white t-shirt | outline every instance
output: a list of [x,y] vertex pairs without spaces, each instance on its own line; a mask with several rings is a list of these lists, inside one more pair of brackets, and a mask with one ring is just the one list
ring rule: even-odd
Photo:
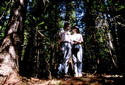
[[71,37],[71,41],[73,45],[75,43],[73,41],[83,42],[83,38],[81,34],[72,34]]
[[65,41],[70,42],[71,42],[71,35],[70,31],[66,31],[62,30],[59,32],[59,37],[61,38],[61,42]]

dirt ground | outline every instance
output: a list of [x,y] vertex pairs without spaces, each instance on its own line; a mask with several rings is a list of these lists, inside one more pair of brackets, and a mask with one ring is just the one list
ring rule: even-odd
[[79,78],[71,77],[58,78],[48,79],[44,79],[32,78],[28,79],[25,77],[22,78],[23,84],[24,85],[125,85],[125,80],[122,75],[108,75],[104,74],[100,76],[101,75],[91,74],[83,74],[83,77]]

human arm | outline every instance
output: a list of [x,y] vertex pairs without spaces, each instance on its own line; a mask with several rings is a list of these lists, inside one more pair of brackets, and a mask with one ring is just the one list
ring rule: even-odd
[[77,39],[73,40],[74,44],[81,44],[83,42],[83,38],[81,34],[80,33],[77,37]]

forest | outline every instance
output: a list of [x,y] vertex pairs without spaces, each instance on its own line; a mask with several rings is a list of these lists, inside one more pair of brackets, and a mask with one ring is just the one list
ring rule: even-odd
[[[0,0],[0,85],[63,85],[120,85],[124,85],[125,75],[125,38],[124,40],[125,33],[125,0]],[[71,26],[77,25],[78,26],[83,37],[84,42],[82,44],[83,51],[82,68],[83,77],[79,78],[74,78],[73,76],[64,78],[57,78],[58,75],[56,74],[60,59],[60,54],[58,48],[58,35],[60,28],[63,28],[65,21],[69,21],[71,24]],[[69,71],[72,75],[72,66],[70,66]],[[72,65],[72,60],[69,64]]]

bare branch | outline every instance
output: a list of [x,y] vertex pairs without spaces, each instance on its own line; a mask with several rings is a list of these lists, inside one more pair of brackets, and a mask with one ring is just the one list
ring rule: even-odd
[[125,24],[120,23],[122,22],[117,22],[117,24],[123,26],[121,27],[125,27]]
[[120,17],[122,16],[118,15],[110,19],[111,22],[115,20]]
[[43,37],[45,37],[44,34],[43,34],[38,30],[36,31]]
[[110,19],[110,21],[115,23],[117,25],[121,25],[119,26],[125,27],[125,24],[122,23],[117,21],[118,17],[119,18],[121,19],[121,15],[118,15]]
[[45,3],[50,1],[48,0],[43,0],[44,5],[47,4]]

